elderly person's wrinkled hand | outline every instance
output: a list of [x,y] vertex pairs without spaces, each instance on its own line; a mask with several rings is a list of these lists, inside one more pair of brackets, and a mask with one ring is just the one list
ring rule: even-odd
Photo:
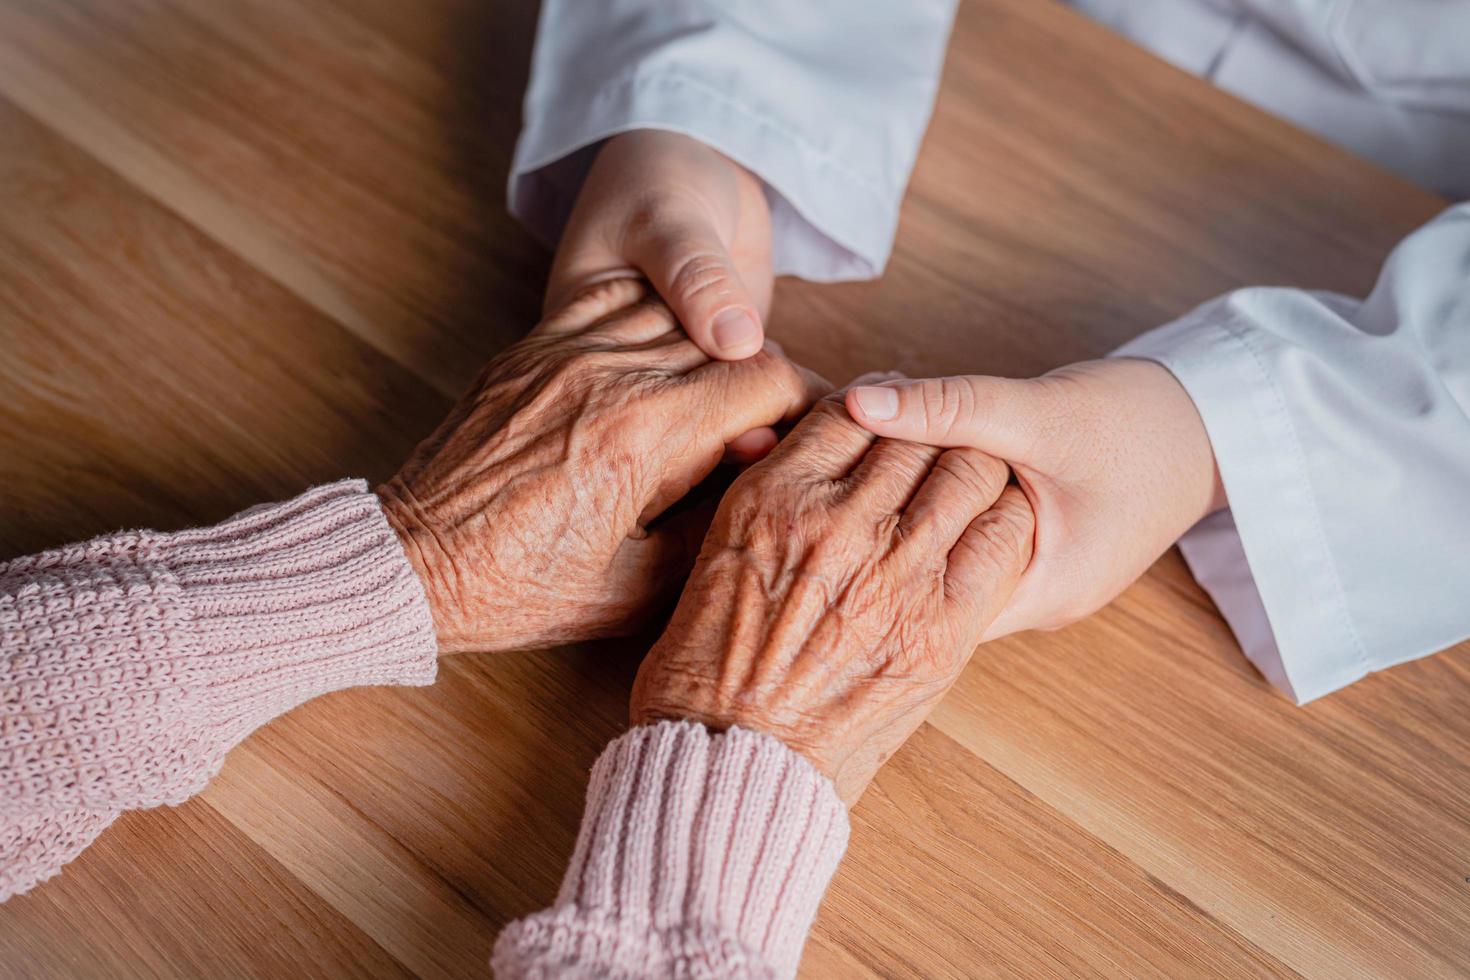
[[972,449],[940,450],[897,440],[876,438],[848,419],[838,400],[822,401],[766,459],[742,474],[723,499],[672,621],[641,667],[630,706],[633,724],[688,718],[718,730],[736,726],[770,734],[807,757],[850,804],[949,688],[1029,563],[1033,528],[1032,511],[1002,462]]
[[386,513],[424,585],[442,650],[505,649],[551,644],[630,632],[676,588],[704,529],[687,520],[654,520],[717,467],[728,445],[746,432],[797,418],[828,386],[770,349],[738,362],[713,361],[691,342],[662,303],[648,297],[645,285],[624,278],[593,286],[493,360],[445,422],[393,479],[377,490]]

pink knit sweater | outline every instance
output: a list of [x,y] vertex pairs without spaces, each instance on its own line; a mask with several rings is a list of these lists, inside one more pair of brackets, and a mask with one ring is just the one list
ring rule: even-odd
[[[362,480],[315,488],[289,502],[253,508],[215,527],[173,533],[127,532],[0,564],[0,901],[30,889],[74,858],[124,810],[182,802],[205,786],[232,747],[268,720],[315,696],[360,684],[430,684],[436,675],[433,625],[421,587],[378,505]],[[501,977],[792,976],[822,893],[846,847],[848,818],[830,782],[776,739],[737,729],[717,735],[691,723],[667,723],[632,730],[612,743],[594,766],[579,842],[554,907],[507,927],[495,947],[494,968]]]

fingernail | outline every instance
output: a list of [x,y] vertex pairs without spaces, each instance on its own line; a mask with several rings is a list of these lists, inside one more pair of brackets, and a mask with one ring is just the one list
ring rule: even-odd
[[859,387],[854,390],[854,397],[859,406],[868,418],[879,421],[890,420],[897,416],[899,408],[899,396],[896,390],[886,387]]
[[731,354],[744,353],[753,353],[760,343],[760,327],[747,311],[739,308],[730,308],[717,315],[713,322],[713,338],[717,346],[722,352]]

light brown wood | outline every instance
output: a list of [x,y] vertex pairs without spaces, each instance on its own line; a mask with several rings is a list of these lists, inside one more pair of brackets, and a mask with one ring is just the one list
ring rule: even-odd
[[[122,526],[186,527],[339,475],[386,476],[487,357],[534,322],[548,256],[505,216],[502,194],[535,20],[532,4],[459,0],[296,3],[283,0],[0,2],[0,556],[18,554]],[[854,812],[854,844],[825,902],[802,967],[806,976],[1130,975],[1452,976],[1470,971],[1470,655],[1465,647],[1383,673],[1303,710],[1284,702],[1246,663],[1214,610],[1172,553],[1108,610],[1062,633],[1018,636],[983,648],[949,699],[883,772]],[[773,333],[796,355],[834,379],[889,366],[910,373],[1030,373],[1093,355],[1234,285],[1274,282],[1364,292],[1390,246],[1444,203],[1177,72],[1052,2],[970,0],[961,7],[936,115],[919,160],[889,274],[871,285],[779,284]],[[22,976],[476,975],[500,925],[550,901],[575,835],[587,767],[619,727],[643,639],[518,655],[449,659],[431,689],[346,691],[295,710],[237,748],[205,794],[183,807],[128,815],[57,879],[0,907],[0,974]]]

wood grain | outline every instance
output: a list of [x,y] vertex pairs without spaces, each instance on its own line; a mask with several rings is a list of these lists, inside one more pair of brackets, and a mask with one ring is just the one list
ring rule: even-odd
[[302,975],[344,977],[408,977],[414,975],[287,870],[275,862],[251,838],[204,803],[195,801],[165,813],[127,813],[88,851],[88,872],[67,873],[46,885],[47,901],[17,900],[7,903],[0,919],[0,973],[8,977],[277,977]]
[[[487,357],[534,322],[548,256],[505,216],[503,189],[536,15],[532,3],[457,0],[291,3],[286,0],[0,0],[0,555],[18,554],[122,526],[186,527],[339,475],[386,476]],[[1456,976],[1470,968],[1470,648],[1399,667],[1303,710],[1284,702],[1246,663],[1210,604],[1172,553],[1106,611],[1064,632],[1015,637],[983,648],[951,697],[886,769],[854,812],[854,844],[824,904],[803,963],[804,976]],[[1022,375],[1093,355],[1232,286],[1272,282],[1364,292],[1388,248],[1444,203],[1175,71],[1054,3],[968,0],[958,16],[938,108],[912,183],[889,273],[877,284],[778,286],[774,332],[792,353],[834,379],[889,366],[914,375],[974,371]],[[342,692],[292,711],[238,748],[207,792],[184,807],[128,815],[58,879],[0,908],[0,976],[474,976],[502,924],[550,901],[575,836],[587,767],[624,722],[626,691],[646,640],[446,661],[433,688]]]

